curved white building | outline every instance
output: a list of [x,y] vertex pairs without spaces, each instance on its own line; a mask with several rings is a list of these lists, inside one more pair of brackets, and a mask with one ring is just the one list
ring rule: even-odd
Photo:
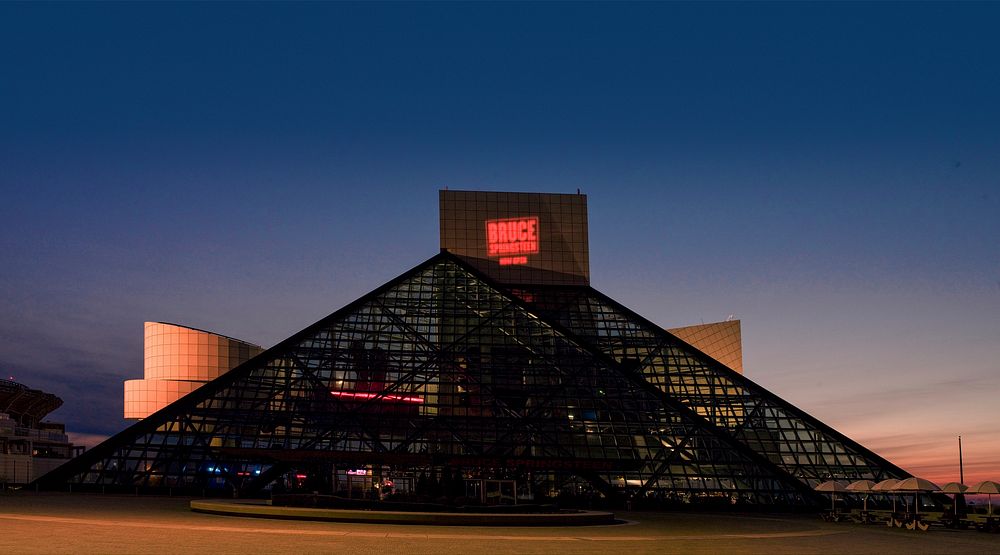
[[144,322],[144,378],[124,381],[124,417],[128,419],[142,419],[264,351],[262,347],[243,341],[197,329],[161,322]]

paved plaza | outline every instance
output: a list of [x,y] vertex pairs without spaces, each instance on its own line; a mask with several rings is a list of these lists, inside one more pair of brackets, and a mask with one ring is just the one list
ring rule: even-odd
[[928,533],[850,524],[823,523],[817,516],[787,516],[662,513],[618,513],[628,523],[614,526],[547,528],[446,527],[308,522],[229,517],[194,513],[189,510],[190,498],[140,497],[111,495],[0,493],[0,553],[98,553],[102,554],[203,553],[391,553],[395,555],[410,553],[604,553],[741,553],[792,554],[871,553],[886,554],[957,553],[1000,553],[1000,535],[932,528]]

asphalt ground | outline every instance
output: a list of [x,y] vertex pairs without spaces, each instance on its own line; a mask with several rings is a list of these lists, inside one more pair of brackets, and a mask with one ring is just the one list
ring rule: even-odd
[[330,523],[246,518],[193,513],[189,508],[190,498],[75,494],[0,493],[0,554],[44,553],[101,554],[210,553],[214,554],[295,553],[461,554],[470,553],[599,553],[603,555],[652,553],[801,554],[869,553],[883,555],[893,554],[1000,553],[1000,534],[950,530],[934,527],[928,532],[844,523],[825,523],[816,516],[756,515],[634,512],[617,514],[626,524],[610,526],[517,528],[505,527],[460,527]]

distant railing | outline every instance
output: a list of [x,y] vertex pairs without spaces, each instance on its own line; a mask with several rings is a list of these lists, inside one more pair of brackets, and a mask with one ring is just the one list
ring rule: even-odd
[[40,430],[18,426],[12,427],[0,427],[0,434],[7,434],[34,440],[40,440],[49,441],[57,443],[69,443],[67,435],[59,432],[55,432],[47,430]]
[[0,386],[5,386],[15,388],[24,389],[28,389],[27,386],[15,381],[4,379],[0,379]]

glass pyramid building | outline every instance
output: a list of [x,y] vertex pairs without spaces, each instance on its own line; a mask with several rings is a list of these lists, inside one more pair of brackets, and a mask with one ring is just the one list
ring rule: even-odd
[[900,478],[907,473],[587,285],[566,280],[513,285],[491,276],[464,256],[443,252],[160,410],[38,480],[37,487],[46,489],[254,495],[277,484],[299,484],[310,491],[342,492],[345,480],[361,475],[400,485],[442,475],[452,482],[512,481],[518,498],[539,501],[561,495],[637,496],[679,503],[716,502],[741,505],[816,506],[829,502],[812,490],[819,481]]

